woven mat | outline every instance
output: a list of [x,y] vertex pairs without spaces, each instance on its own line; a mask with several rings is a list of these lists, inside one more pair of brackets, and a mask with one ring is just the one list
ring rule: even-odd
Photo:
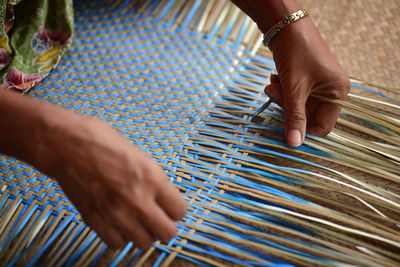
[[[343,106],[343,113],[333,133],[325,139],[308,136],[305,146],[294,150],[286,146],[282,136],[282,110],[274,103],[252,122],[249,117],[266,99],[261,89],[274,67],[272,61],[249,52],[247,44],[258,37],[251,34],[252,25],[229,2],[209,1],[138,1],[94,2],[76,2],[76,34],[73,47],[54,73],[31,92],[32,96],[107,122],[158,161],[189,203],[188,213],[179,223],[179,234],[168,244],[157,243],[147,251],[138,250],[131,242],[123,251],[112,251],[85,225],[56,182],[18,160],[4,156],[0,159],[1,183],[0,214],[0,265],[118,265],[187,266],[191,263],[206,266],[277,265],[281,264],[312,265],[353,264],[369,266],[379,265],[394,266],[400,261],[399,223],[400,219],[399,127],[397,119],[400,115],[398,101],[362,85],[353,84],[353,88],[363,92],[365,99],[353,94]],[[228,31],[238,38],[228,39]],[[207,20],[203,19],[208,9]]]

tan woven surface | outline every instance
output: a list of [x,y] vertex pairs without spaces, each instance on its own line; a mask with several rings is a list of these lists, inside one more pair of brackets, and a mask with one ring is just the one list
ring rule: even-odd
[[[300,0],[299,2],[310,11],[314,21],[329,46],[349,75],[368,82],[389,86],[399,87],[400,83],[400,20],[397,18],[400,13],[400,1],[396,0]],[[270,57],[270,53],[263,48],[259,52]]]

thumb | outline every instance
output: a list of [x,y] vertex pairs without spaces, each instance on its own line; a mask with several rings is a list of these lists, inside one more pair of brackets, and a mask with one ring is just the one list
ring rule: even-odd
[[301,89],[302,88],[297,88],[297,90],[292,90],[295,88],[288,88],[285,93],[283,100],[285,133],[286,141],[289,146],[296,147],[300,146],[303,142],[306,130],[307,121],[305,107],[307,97]]

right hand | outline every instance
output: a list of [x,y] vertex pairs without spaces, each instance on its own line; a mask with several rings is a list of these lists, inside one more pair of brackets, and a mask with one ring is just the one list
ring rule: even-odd
[[278,34],[271,42],[270,46],[279,76],[271,76],[271,84],[265,88],[265,92],[276,101],[284,109],[285,129],[286,140],[289,145],[296,147],[302,144],[306,133],[322,137],[326,136],[334,127],[340,113],[340,107],[334,104],[312,96],[314,94],[330,99],[344,100],[350,89],[350,82],[348,76],[330,51],[328,46],[324,41],[310,18],[306,17],[289,25]]
[[51,119],[42,130],[38,131],[35,147],[35,155],[31,163],[40,170],[56,179],[72,202],[80,212],[85,222],[92,227],[111,248],[121,248],[129,241],[133,241],[139,248],[148,248],[157,239],[165,242],[173,238],[178,230],[174,222],[184,216],[186,208],[185,202],[177,190],[168,180],[166,176],[156,162],[134,146],[121,135],[101,121],[78,115],[68,111],[57,109],[53,117],[59,117],[56,121]]
[[[340,113],[340,107],[312,96],[313,94],[332,99],[344,100],[350,89],[350,82],[348,76],[330,51],[328,46],[321,37],[310,17],[305,17],[285,27],[273,38],[269,44],[279,76],[272,76],[271,84],[265,88],[265,92],[276,101],[284,110],[285,135],[288,146],[297,147],[303,143],[306,133],[322,137],[328,134],[333,128]],[[264,34],[275,24],[289,14],[302,9],[297,0],[265,0],[261,1],[247,0],[231,0],[236,4],[253,19]]]

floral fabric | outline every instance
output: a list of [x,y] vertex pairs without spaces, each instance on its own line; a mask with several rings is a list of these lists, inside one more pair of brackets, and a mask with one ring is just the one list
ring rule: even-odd
[[18,91],[24,93],[40,81],[57,65],[70,42],[73,31],[73,7],[72,0],[0,0],[0,89],[6,89]]

